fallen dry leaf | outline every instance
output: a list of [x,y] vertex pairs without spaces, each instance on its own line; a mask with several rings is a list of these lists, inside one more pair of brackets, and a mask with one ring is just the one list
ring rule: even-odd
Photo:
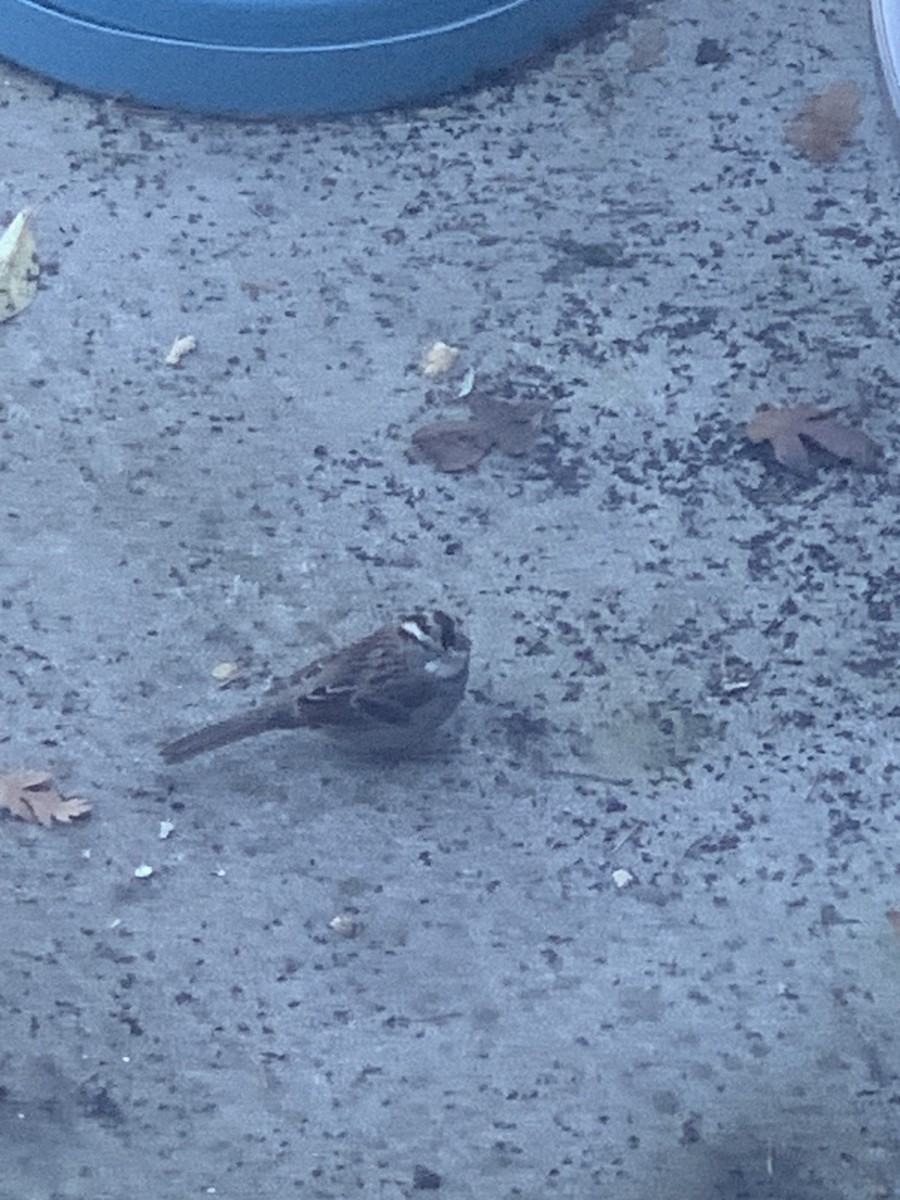
[[868,435],[840,423],[828,414],[810,405],[801,404],[790,408],[780,409],[762,406],[746,426],[746,434],[755,444],[766,440],[771,443],[777,460],[790,469],[806,475],[814,469],[806,442],[812,442],[836,457],[847,460],[860,468],[870,468],[874,465],[879,447]]
[[165,364],[174,366],[178,365],[183,357],[187,354],[195,350],[197,344],[195,338],[190,335],[176,338],[166,356],[164,360]]
[[444,373],[450,369],[460,354],[460,349],[447,344],[442,341],[436,341],[423,352],[420,363],[421,373],[427,377],[432,377]]
[[18,819],[48,827],[54,822],[69,823],[73,818],[89,813],[91,806],[85,801],[77,798],[67,799],[61,796],[52,785],[50,776],[47,772],[33,770],[0,775],[0,810],[5,809]]
[[461,472],[477,465],[493,446],[495,439],[483,421],[476,420],[436,422],[422,427],[413,434],[410,456],[414,461],[427,461],[438,470],[450,473]]
[[22,210],[12,221],[0,237],[0,323],[10,320],[30,304],[36,291],[39,271],[36,255],[35,241],[31,230],[28,210]]
[[859,88],[851,79],[835,83],[824,92],[809,94],[799,112],[784,124],[784,138],[809,160],[820,162],[834,159],[849,139],[854,128],[861,121]]
[[546,403],[535,399],[524,400],[516,403],[489,393],[467,393],[465,399],[472,418],[465,420],[436,422],[422,427],[412,435],[409,457],[414,461],[427,461],[439,471],[454,473],[476,467],[491,449],[495,448],[511,456],[523,456],[531,450],[537,435],[538,418],[546,409]]
[[328,922],[328,927],[337,934],[348,939],[357,937],[364,927],[358,916],[356,908],[338,914]]
[[240,668],[236,663],[229,661],[222,661],[215,664],[211,669],[210,673],[213,679],[220,684],[224,685],[232,681],[239,674]]

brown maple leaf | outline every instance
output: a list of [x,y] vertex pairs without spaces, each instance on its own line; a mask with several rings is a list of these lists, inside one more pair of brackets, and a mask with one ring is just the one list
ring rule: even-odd
[[836,158],[840,150],[849,139],[853,129],[860,121],[860,90],[853,80],[844,80],[835,83],[822,93],[809,93],[799,113],[784,123],[784,138],[803,155],[813,161],[822,162]]
[[50,774],[42,771],[31,770],[0,775],[0,810],[6,809],[16,818],[48,827],[55,821],[65,823],[90,811],[91,805],[78,798],[66,799],[52,786]]
[[755,443],[766,441],[771,442],[777,461],[797,473],[809,474],[814,468],[806,443],[812,442],[836,457],[847,460],[860,468],[870,468],[874,465],[879,446],[863,432],[842,424],[829,414],[809,405],[801,404],[790,408],[778,409],[763,405],[746,425],[746,435]]
[[428,462],[438,470],[450,473],[461,472],[476,466],[494,448],[514,457],[526,455],[535,440],[535,419],[543,410],[543,405],[533,401],[512,403],[489,396],[475,394],[468,401],[472,419],[459,421],[439,421],[419,428],[412,436],[409,454],[412,460]]

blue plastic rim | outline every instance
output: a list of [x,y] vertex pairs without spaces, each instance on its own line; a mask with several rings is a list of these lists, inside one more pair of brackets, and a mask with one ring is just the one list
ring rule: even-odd
[[876,40],[881,59],[885,83],[896,115],[900,118],[900,5],[894,0],[872,0],[872,17]]
[[475,82],[479,77],[538,51],[551,40],[565,36],[611,0],[56,0],[0,0],[0,56],[75,87],[160,107],[223,115],[271,116],[336,114],[429,100]]

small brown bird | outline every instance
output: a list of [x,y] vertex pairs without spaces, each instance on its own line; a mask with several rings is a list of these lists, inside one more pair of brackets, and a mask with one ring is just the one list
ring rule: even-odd
[[468,677],[470,644],[457,622],[438,609],[430,614],[417,613],[381,628],[345,648],[311,662],[265,696],[255,708],[197,730],[159,747],[163,760],[173,764],[238,740],[274,730],[304,728],[318,731],[357,750],[402,752],[416,749],[455,709],[463,697]]

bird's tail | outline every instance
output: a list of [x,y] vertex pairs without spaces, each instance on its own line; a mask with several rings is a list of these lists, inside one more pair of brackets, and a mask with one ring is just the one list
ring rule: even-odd
[[160,753],[165,762],[170,764],[177,763],[228,744],[268,731],[292,726],[297,722],[288,719],[287,714],[276,708],[261,706],[201,728],[160,746]]

